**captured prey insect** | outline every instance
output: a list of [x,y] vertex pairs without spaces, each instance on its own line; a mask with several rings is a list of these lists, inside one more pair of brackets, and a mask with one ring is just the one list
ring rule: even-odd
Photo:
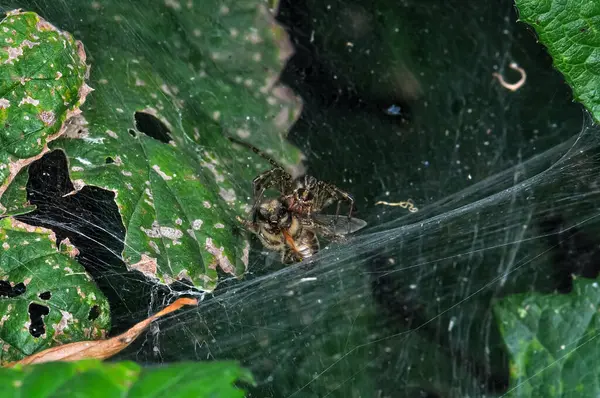
[[[318,180],[310,175],[295,179],[280,165],[258,149],[248,144],[229,137],[231,141],[249,148],[262,157],[269,161],[273,168],[261,174],[253,180],[253,194],[252,221],[240,220],[249,230],[256,234],[264,246],[268,249],[281,252],[283,263],[299,262],[314,255],[320,248],[318,237],[323,237],[329,240],[340,240],[345,235],[356,231],[364,227],[367,222],[351,217],[354,206],[354,200],[351,195],[332,185]],[[350,209],[346,222],[338,224],[339,212],[342,200],[348,202]],[[264,199],[265,190],[273,188],[279,191],[280,195],[277,199]],[[325,215],[320,213],[323,209],[337,201],[336,215]]]
[[355,218],[351,218],[348,226],[335,226],[335,216],[331,215],[314,214],[310,217],[304,217],[293,212],[287,208],[285,203],[279,199],[263,200],[253,214],[252,221],[238,219],[244,226],[257,235],[264,247],[270,250],[280,252],[281,256],[281,261],[285,264],[302,261],[311,257],[320,250],[318,235],[332,240],[339,240],[345,234],[354,232],[364,227],[367,222]]

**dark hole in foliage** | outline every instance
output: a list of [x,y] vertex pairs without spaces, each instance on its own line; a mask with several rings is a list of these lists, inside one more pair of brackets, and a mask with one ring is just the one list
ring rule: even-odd
[[144,133],[149,136],[164,143],[168,143],[170,140],[170,132],[168,128],[157,118],[149,113],[141,112],[135,112],[135,122],[137,130]]
[[[69,177],[67,160],[64,151],[56,150],[45,155],[40,159],[32,163],[29,168],[29,180],[27,184],[27,197],[30,203],[37,206],[36,210],[28,214],[15,217],[20,221],[33,225],[53,229],[59,242],[66,238],[80,251],[78,260],[85,268],[108,299],[111,309],[116,314],[127,314],[148,309],[149,299],[155,288],[148,284],[146,278],[140,274],[128,272],[124,263],[115,253],[122,253],[125,231],[115,200],[115,193],[98,187],[86,186],[74,194],[66,195],[75,189]],[[115,323],[111,332],[117,334],[126,330],[131,326],[129,322]],[[164,295],[168,294],[166,287]]]
[[110,164],[114,163],[114,159],[112,157],[108,157],[105,160],[105,162],[106,164]]
[[25,293],[26,291],[26,287],[24,283],[19,283],[12,287],[8,281],[0,280],[0,298],[3,297],[11,298],[16,297]]
[[39,294],[38,297],[43,300],[49,300],[51,297],[51,293],[50,291],[46,291]]
[[35,303],[30,303],[28,310],[30,318],[30,323],[29,331],[32,336],[36,338],[42,336],[45,332],[44,317],[49,314],[49,307]]
[[100,309],[98,305],[94,305],[90,310],[88,316],[88,320],[92,321],[96,319],[100,316]]
[[131,136],[135,138],[137,135],[135,131],[131,129],[128,130],[128,131]]

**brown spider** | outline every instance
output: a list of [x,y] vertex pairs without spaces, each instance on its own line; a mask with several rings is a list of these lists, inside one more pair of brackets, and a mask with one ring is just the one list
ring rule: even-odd
[[280,192],[280,201],[286,205],[289,211],[302,217],[309,218],[314,214],[318,213],[335,202],[337,202],[334,224],[336,224],[342,201],[349,202],[348,224],[352,219],[352,213],[355,208],[353,196],[335,186],[319,180],[309,175],[295,179],[279,164],[259,149],[247,143],[238,140],[232,137],[227,137],[233,142],[248,148],[269,162],[273,168],[262,173],[253,180],[253,202],[252,214],[254,214],[261,203],[266,190],[273,188]]

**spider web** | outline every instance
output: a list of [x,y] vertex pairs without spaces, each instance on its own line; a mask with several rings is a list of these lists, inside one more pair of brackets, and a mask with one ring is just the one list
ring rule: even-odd
[[[256,244],[251,253],[250,274],[242,281],[227,279],[197,306],[155,323],[145,336],[115,359],[129,359],[148,364],[187,360],[236,359],[252,369],[259,385],[250,391],[253,397],[339,397],[500,396],[508,390],[508,358],[491,311],[492,300],[518,291],[569,292],[572,273],[595,278],[598,177],[598,132],[579,105],[571,102],[570,92],[529,29],[519,23],[511,1],[422,1],[385,2],[386,9],[411,36],[409,56],[415,65],[387,95],[369,95],[352,77],[344,57],[319,47],[341,31],[353,35],[357,16],[367,16],[367,26],[385,17],[360,2],[290,2],[282,3],[279,19],[287,26],[297,51],[282,79],[304,98],[305,109],[289,138],[305,152],[310,173],[353,193],[367,226],[347,242],[324,248],[313,263],[283,267]],[[114,315],[114,335],[186,292],[185,287],[162,288],[127,270],[118,259],[124,235],[112,194],[88,187],[59,205],[55,199],[70,191],[64,155],[54,152],[31,166],[28,190],[39,211],[21,218],[28,223],[52,227],[79,247],[81,260],[108,296]],[[495,71],[512,83],[520,78],[509,66],[514,61],[528,73],[525,84],[515,92],[503,88],[492,75]],[[413,214],[402,208],[375,205],[376,201],[399,202],[410,198],[420,210]],[[395,59],[392,52],[368,55],[374,64]],[[420,95],[408,97],[405,82],[419,81]],[[369,47],[351,48],[364,56]]]

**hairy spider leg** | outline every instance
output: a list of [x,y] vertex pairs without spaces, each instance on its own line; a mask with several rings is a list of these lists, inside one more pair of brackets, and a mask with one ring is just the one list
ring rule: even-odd
[[286,172],[283,168],[278,167],[266,171],[262,173],[253,180],[253,199],[254,201],[251,215],[254,214],[261,202],[265,191],[270,188],[277,186],[278,192],[285,193],[292,189],[292,178],[290,174]]
[[355,202],[352,196],[348,193],[330,184],[321,181],[317,182],[318,189],[324,193],[319,192],[318,197],[324,197],[319,202],[317,208],[317,212],[328,206],[332,203],[337,200],[337,204],[334,225],[337,225],[337,222],[341,206],[341,202],[345,201],[349,203],[349,212],[347,217],[348,221],[348,233],[350,233],[350,221],[352,217],[352,213],[355,208]]
[[238,140],[237,139],[230,136],[227,136],[229,140],[235,143],[243,146],[250,149],[251,150],[256,154],[269,162],[273,168],[278,168],[283,170],[283,166],[282,166],[272,158],[268,155],[259,149],[248,143]]
[[251,150],[256,154],[269,162],[273,169],[264,172],[253,180],[253,199],[254,201],[251,215],[255,213],[254,212],[262,200],[265,191],[279,183],[279,192],[285,195],[289,194],[293,191],[292,180],[293,180],[291,176],[281,165],[268,155],[256,147],[250,144],[230,136],[227,136],[229,140],[235,143],[243,146]]
[[246,228],[251,232],[256,234],[257,232],[258,234],[258,230],[255,224],[238,216],[236,216],[236,220],[239,222]]

